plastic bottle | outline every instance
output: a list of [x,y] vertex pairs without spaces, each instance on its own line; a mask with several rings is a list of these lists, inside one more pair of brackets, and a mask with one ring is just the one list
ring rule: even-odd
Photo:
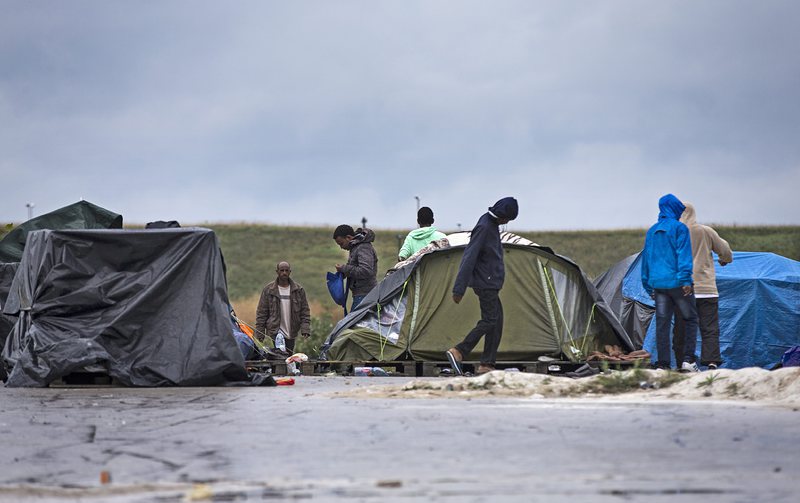
[[276,349],[278,349],[281,351],[286,351],[285,339],[284,334],[280,331],[278,331],[278,332],[275,339],[275,343]]

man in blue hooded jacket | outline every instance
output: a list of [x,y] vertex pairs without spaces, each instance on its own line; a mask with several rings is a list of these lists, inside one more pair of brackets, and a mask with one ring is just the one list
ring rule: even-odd
[[685,208],[679,199],[670,193],[659,199],[659,221],[648,230],[642,255],[642,285],[656,302],[656,336],[657,358],[656,368],[669,369],[671,357],[670,344],[670,330],[673,313],[681,317],[685,323],[684,348],[677,348],[675,353],[684,355],[684,362],[675,362],[682,371],[698,371],[694,358],[696,346],[697,320],[692,278],[693,266],[691,239],[688,227],[679,220]]
[[456,373],[462,374],[461,363],[477,344],[481,337],[484,337],[484,347],[479,366],[476,373],[481,374],[494,370],[497,352],[502,335],[503,323],[503,310],[499,295],[504,282],[504,260],[499,227],[516,218],[518,214],[518,202],[512,197],[507,197],[498,201],[478,221],[471,233],[469,243],[465,249],[452,292],[454,303],[460,303],[469,285],[479,298],[481,317],[477,324],[467,335],[464,340],[446,352],[446,356]]

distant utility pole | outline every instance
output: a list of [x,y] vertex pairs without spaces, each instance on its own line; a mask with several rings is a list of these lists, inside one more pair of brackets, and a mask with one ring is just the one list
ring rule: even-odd
[[362,223],[362,228],[366,228],[367,220],[367,218],[366,217],[362,217],[361,221]]
[[416,201],[416,206],[417,212],[419,212],[420,206],[420,200],[419,196],[414,196],[414,197]]
[[26,203],[26,207],[28,211],[28,220],[32,219],[33,217],[33,209],[35,206],[35,204],[33,203]]
[[457,227],[459,232],[461,231],[461,223],[457,223]]

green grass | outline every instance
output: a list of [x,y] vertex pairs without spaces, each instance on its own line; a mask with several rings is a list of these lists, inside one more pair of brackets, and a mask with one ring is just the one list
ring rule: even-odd
[[613,371],[607,374],[601,374],[589,381],[582,387],[581,391],[599,394],[618,394],[637,390],[642,388],[642,384],[645,382],[647,387],[665,388],[670,386],[685,379],[687,377],[675,372],[659,372],[661,373],[648,372],[639,368],[634,368],[633,370],[625,371]]

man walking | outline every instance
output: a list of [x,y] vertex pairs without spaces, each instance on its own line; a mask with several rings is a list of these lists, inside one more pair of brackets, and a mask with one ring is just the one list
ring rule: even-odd
[[256,313],[256,337],[263,341],[265,337],[269,337],[274,343],[282,334],[287,352],[293,353],[298,333],[305,338],[310,337],[310,312],[306,294],[302,286],[290,278],[291,268],[288,262],[282,261],[276,267],[277,279],[266,285],[261,294]]
[[364,298],[377,284],[376,278],[378,258],[372,243],[376,237],[372,230],[359,228],[356,232],[350,225],[340,225],[334,230],[333,238],[340,248],[350,251],[347,264],[335,264],[336,271],[343,273],[345,277],[349,278],[353,297],[351,311],[355,310]]
[[503,322],[503,310],[499,295],[504,282],[504,260],[499,227],[516,218],[518,214],[518,202],[512,197],[507,197],[498,201],[478,221],[471,233],[469,243],[465,249],[451,296],[456,304],[461,302],[467,287],[471,287],[479,299],[481,314],[481,318],[475,327],[466,336],[463,341],[446,351],[446,355],[455,372],[461,376],[462,372],[461,363],[477,344],[481,337],[484,337],[484,348],[476,374],[484,374],[495,369],[497,351],[502,336]]
[[[673,313],[679,315],[685,323],[684,339],[673,341],[676,353],[685,355],[682,361],[677,361],[678,369],[685,371],[699,371],[698,367],[690,357],[695,351],[697,324],[697,316],[693,293],[691,240],[688,227],[679,221],[685,207],[678,198],[670,193],[659,199],[659,220],[647,231],[642,257],[642,285],[656,302],[656,335],[657,357],[656,368],[669,369],[671,357],[670,346],[670,329]],[[682,342],[684,347],[678,347]]]
[[[701,339],[701,354],[700,363],[710,370],[717,369],[722,363],[719,338],[720,334],[718,309],[719,295],[716,283],[716,275],[712,252],[717,254],[720,266],[725,266],[733,261],[732,251],[727,241],[721,238],[713,228],[697,223],[695,209],[692,204],[687,202],[680,221],[686,225],[690,231],[693,261],[693,273],[694,293]],[[685,331],[683,319],[677,315],[672,340],[682,342]],[[676,361],[682,361],[684,355],[676,354]],[[691,361],[695,361],[695,355],[691,354]],[[687,337],[695,337],[690,334],[686,334]],[[675,347],[682,347],[679,342]]]

